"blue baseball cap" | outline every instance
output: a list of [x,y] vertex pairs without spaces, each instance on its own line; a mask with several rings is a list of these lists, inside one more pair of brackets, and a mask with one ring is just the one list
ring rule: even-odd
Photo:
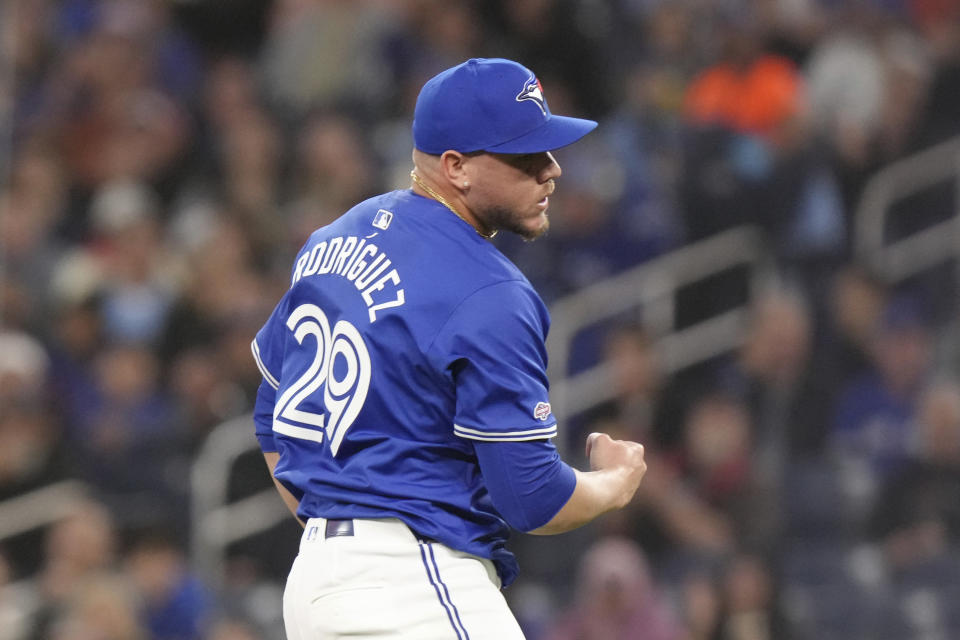
[[500,58],[472,59],[444,71],[429,80],[421,90],[416,104],[413,123],[414,146],[422,152],[438,155],[450,149],[461,152],[486,151],[500,153],[538,153],[563,147],[577,141],[598,126],[595,121],[552,114],[543,95],[542,88],[534,73],[519,63]]

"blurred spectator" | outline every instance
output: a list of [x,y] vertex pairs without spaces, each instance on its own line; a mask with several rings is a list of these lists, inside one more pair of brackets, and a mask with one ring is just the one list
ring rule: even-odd
[[683,637],[680,627],[666,599],[653,579],[641,549],[629,540],[618,538],[603,538],[596,542],[582,558],[577,583],[577,595],[569,613],[560,617],[553,629],[545,633],[542,640],[678,640]]
[[[685,448],[676,459],[667,456],[651,459],[640,495],[641,503],[648,509],[649,517],[659,528],[666,532],[667,548],[661,552],[663,556],[690,551],[695,554],[722,555],[732,547],[735,533],[735,524],[719,505],[711,506],[709,492],[717,491],[717,498],[730,496],[729,491],[738,491],[746,473],[749,427],[743,415],[736,415],[733,405],[727,405],[731,410],[726,417],[710,415],[713,410],[708,399],[692,409],[685,426]],[[714,405],[722,412],[727,412],[719,398]],[[717,431],[718,437],[711,437],[708,431]]]
[[303,133],[298,142],[293,194],[293,201],[288,206],[291,229],[299,248],[313,230],[331,222],[356,203],[373,195],[372,187],[376,183],[377,173],[367,148],[368,144],[353,122],[346,117],[332,114],[319,114],[304,122]]
[[604,360],[612,369],[611,381],[617,395],[613,401],[615,408],[614,412],[627,426],[631,439],[643,442],[651,441],[652,420],[658,392],[662,383],[662,364],[651,338],[643,328],[635,325],[618,327],[612,331],[604,343]]
[[[651,334],[639,324],[626,323],[610,327],[602,337],[600,365],[608,368],[607,389],[612,399],[588,411],[571,424],[577,425],[577,432],[570,440],[578,445],[589,432],[613,428],[624,438],[644,443],[648,451],[654,450],[663,445],[663,438],[654,429],[659,402],[659,395],[664,379],[660,357]],[[599,426],[595,422],[613,423]]]
[[223,56],[211,62],[207,71],[204,85],[203,106],[204,122],[213,134],[239,126],[246,114],[260,106],[259,89],[255,75],[255,71],[247,61],[235,56]]
[[248,408],[248,401],[243,390],[221,366],[221,358],[215,348],[198,346],[180,351],[169,368],[167,384],[177,407],[177,422],[183,425],[191,451],[196,451],[212,428],[230,418],[238,415]]
[[708,571],[691,571],[680,583],[680,590],[681,612],[687,640],[721,640],[721,599],[720,592],[713,577]]
[[[604,34],[610,32],[612,15],[608,7],[602,4],[592,4],[569,0],[534,0],[520,3],[502,1],[486,3],[485,7],[494,35],[492,49],[497,52],[497,56],[515,59],[536,70],[543,85],[550,94],[551,109],[565,113],[581,113],[589,117],[599,116],[610,108],[610,101],[616,94],[613,78],[613,52],[604,48]],[[569,87],[569,106],[561,107],[555,93],[557,86]]]
[[884,160],[895,160],[916,149],[916,143],[922,124],[922,117],[932,76],[934,71],[929,49],[914,30],[903,25],[890,29],[885,35],[882,54],[886,77],[883,109],[880,124],[880,151]]
[[249,362],[249,331],[253,325],[264,320],[269,312],[263,303],[278,296],[279,287],[286,287],[288,275],[284,273],[281,280],[265,280],[258,275],[249,238],[239,223],[230,217],[212,215],[205,223],[205,231],[191,233],[184,248],[184,265],[191,277],[173,306],[158,349],[165,373],[166,386],[177,403],[182,431],[193,447],[201,443],[209,429],[225,419],[238,415],[252,406],[250,391],[259,385],[259,373]]
[[924,46],[930,53],[933,67],[920,115],[917,120],[916,148],[921,149],[960,134],[960,126],[953,116],[960,108],[960,33],[960,7],[953,1],[919,0],[909,3],[922,37]]
[[723,578],[723,590],[725,609],[722,623],[724,640],[788,640],[792,637],[785,625],[785,620],[778,614],[772,576],[768,568],[768,564],[764,558],[741,553],[728,563]]
[[812,318],[805,301],[796,293],[783,291],[764,294],[753,304],[750,327],[744,344],[740,351],[738,365],[746,387],[742,392],[749,400],[757,431],[756,435],[759,448],[773,450],[779,457],[786,446],[785,438],[791,430],[803,429],[789,423],[797,419],[802,411],[810,411],[810,406],[818,403],[798,398],[804,383],[810,356],[812,335]]
[[883,480],[898,469],[907,458],[914,436],[912,426],[916,413],[919,395],[931,372],[932,363],[931,342],[931,328],[919,301],[907,294],[894,299],[887,304],[871,342],[872,369],[851,381],[839,397],[833,418],[830,445],[832,452],[845,462],[862,468],[877,480]]
[[6,281],[10,286],[21,287],[27,292],[24,309],[17,313],[10,313],[11,307],[4,304],[6,324],[23,325],[37,321],[46,312],[47,296],[46,288],[63,247],[54,236],[54,231],[61,222],[66,210],[67,176],[54,147],[38,142],[27,145],[14,161],[9,182],[0,189],[0,254],[3,258],[3,269],[0,273],[0,283]]
[[280,195],[281,163],[281,135],[276,123],[268,112],[254,108],[243,112],[243,116],[221,131],[217,143],[220,188],[219,199],[223,202],[226,211],[245,227],[251,241],[259,243],[266,254],[276,244],[279,232],[276,225]]
[[756,442],[754,426],[745,406],[739,401],[723,395],[706,396],[693,407],[686,424],[683,466],[686,484],[711,509],[715,509],[725,523],[719,531],[729,528],[740,545],[762,545],[768,543],[775,513],[770,507],[769,488],[759,482],[756,466],[758,462],[755,452]]
[[88,250],[101,278],[101,309],[106,339],[152,343],[158,338],[166,320],[171,301],[179,286],[179,266],[164,246],[161,232],[159,203],[149,188],[140,183],[107,183],[95,193],[91,206],[91,220],[94,241]]
[[50,640],[89,640],[93,638],[100,640],[150,640],[150,636],[138,622],[136,615],[136,601],[125,580],[117,576],[109,575],[95,575],[85,582],[84,587],[72,593],[65,603],[65,607],[51,627],[49,636]]
[[389,86],[386,65],[379,44],[387,29],[396,22],[395,9],[386,3],[369,1],[327,0],[323,2],[302,2],[298,0],[280,0],[273,5],[269,32],[261,54],[264,81],[271,102],[289,115],[301,116],[312,108],[323,107],[351,106],[359,109],[379,107],[386,96],[382,92]]
[[[696,76],[687,89],[684,112],[686,121],[678,194],[687,241],[694,241],[740,225],[752,225],[761,231],[780,268],[803,287],[815,291],[848,248],[849,234],[846,213],[836,178],[809,128],[806,94],[800,72],[790,60],[766,51],[766,26],[761,17],[734,18],[723,36],[722,59]],[[726,285],[698,289],[701,307],[737,295]]]
[[13,331],[0,330],[0,408],[13,405],[18,401],[44,401],[46,378],[50,361],[44,346],[29,334]]
[[29,617],[30,639],[54,638],[54,628],[75,607],[74,599],[92,587],[98,577],[108,575],[114,566],[118,534],[114,519],[104,504],[91,501],[79,503],[74,510],[47,530],[43,563],[38,573],[30,579],[24,592],[28,595],[26,610]]
[[0,549],[0,640],[25,640],[30,630],[31,598],[21,585],[14,583],[12,569],[5,554]]
[[138,536],[132,547],[126,552],[124,560],[126,571],[142,602],[141,623],[149,632],[151,640],[200,640],[204,635],[211,613],[212,598],[196,576],[189,571],[186,558],[180,548],[168,534],[151,532]]
[[884,70],[877,43],[866,25],[848,24],[822,39],[812,53],[807,68],[807,78],[812,116],[817,129],[826,139],[834,141],[840,155],[850,163],[868,163],[871,143],[879,128],[884,97]]
[[807,299],[800,291],[787,287],[760,293],[752,304],[748,332],[735,361],[720,372],[720,384],[744,400],[751,413],[755,431],[757,461],[765,482],[778,487],[785,464],[792,458],[816,454],[823,446],[836,392],[836,378],[824,372],[824,367],[814,343],[815,315]]
[[861,5],[847,9],[831,33],[818,42],[807,64],[806,72],[809,89],[811,113],[817,134],[829,143],[836,154],[843,185],[844,208],[852,209],[866,178],[883,162],[898,158],[913,144],[931,72],[928,52],[914,32],[905,26],[884,19],[879,9]]
[[395,109],[411,112],[420,88],[430,77],[473,56],[482,44],[483,26],[475,3],[453,3],[440,0],[409,0],[406,21],[401,21],[400,30],[387,36],[385,54],[391,54],[383,61],[392,69],[397,101]]
[[71,407],[67,427],[72,457],[83,479],[93,484],[129,524],[166,520],[181,523],[185,513],[183,475],[178,469],[184,435],[174,422],[173,407],[168,396],[159,388],[159,363],[155,354],[143,345],[114,343],[98,354],[93,364],[94,386],[89,397],[81,398],[84,404]]
[[820,374],[832,377],[837,382],[849,381],[865,373],[871,366],[871,348],[887,302],[887,292],[885,287],[867,272],[854,266],[848,266],[838,271],[833,278],[823,330],[825,336],[820,347],[829,360],[829,365],[820,367]]
[[641,500],[669,537],[671,550],[664,555],[722,558],[739,544],[763,549],[770,545],[776,532],[777,516],[772,488],[759,477],[751,417],[745,405],[736,398],[720,393],[708,393],[694,404],[685,418],[683,448],[674,454],[651,458],[640,495]]
[[628,17],[620,21],[626,48],[642,47],[642,54],[631,60],[623,73],[623,96],[614,109],[604,120],[604,126],[598,133],[613,153],[623,177],[620,196],[614,206],[643,258],[651,257],[678,245],[682,238],[682,222],[678,208],[677,190],[684,132],[682,118],[683,96],[690,79],[698,69],[691,54],[695,47],[692,13],[677,3],[657,3],[636,25]]
[[872,534],[882,542],[891,568],[897,571],[945,553],[948,548],[960,549],[960,503],[956,498],[960,493],[960,387],[953,380],[936,382],[925,390],[919,401],[915,437],[909,461],[888,479],[877,495],[871,523]]
[[[75,289],[70,295],[76,295],[77,299],[57,300],[53,307],[54,313],[49,330],[50,353],[52,364],[50,371],[52,403],[61,420],[66,423],[78,407],[91,406],[96,393],[93,378],[94,360],[104,346],[103,321],[98,297]],[[57,298],[62,294],[54,294]]]
[[[7,499],[65,477],[68,471],[62,444],[61,426],[49,405],[52,396],[48,387],[50,359],[42,345],[28,334],[0,330],[0,458],[0,500]],[[8,547],[16,553],[14,571],[19,572],[33,569],[36,564],[37,545],[31,540],[22,540]]]
[[[34,84],[41,80],[47,57],[50,53],[46,39],[52,11],[51,4],[48,0],[33,1],[23,0],[14,0],[7,4],[4,21],[0,25],[0,44],[3,48],[3,56],[18,83],[21,97],[30,94]],[[13,115],[5,109],[3,113],[8,116]]]
[[696,562],[684,570],[677,581],[681,614],[688,640],[787,640],[798,637],[780,610],[780,598],[768,558],[740,549],[729,557],[706,563]]
[[241,224],[227,216],[213,214],[201,232],[194,231],[184,241],[182,262],[190,277],[173,304],[159,344],[159,352],[165,362],[169,362],[183,349],[202,346],[209,347],[230,320],[245,314],[262,303],[258,300],[260,281],[254,272],[251,243]]
[[0,401],[0,439],[3,443],[0,453],[0,498],[11,497],[21,492],[47,484],[64,476],[66,470],[63,452],[59,446],[60,436],[59,426],[45,403],[38,398],[32,400],[22,399],[15,402]]
[[[70,167],[79,184],[90,189],[107,180],[145,180],[158,185],[171,178],[184,154],[189,136],[189,124],[183,107],[164,91],[156,67],[158,50],[143,45],[163,30],[163,3],[145,2],[105,2],[93,4],[90,23],[77,30],[76,39],[67,41],[65,53],[70,61],[59,70],[62,74],[49,93],[47,114],[62,122],[62,144]],[[184,63],[181,73],[188,73],[189,65]]]
[[737,16],[725,23],[723,60],[704,71],[691,82],[685,98],[685,109],[688,119],[697,126],[706,127],[717,126],[735,131],[778,138],[789,123],[800,115],[802,83],[798,72],[788,60],[764,53],[762,49],[762,31],[755,18]]
[[213,624],[209,633],[204,636],[205,640],[261,640],[262,636],[251,627],[250,625],[238,620],[226,619],[217,622]]
[[642,42],[636,42],[636,33],[630,29],[625,35],[634,47],[642,47],[634,66],[626,71],[628,86],[624,89],[623,105],[635,111],[635,115],[654,125],[654,130],[658,130],[658,125],[676,126],[683,107],[683,99],[688,83],[703,66],[704,43],[697,38],[698,15],[682,3],[660,3],[638,4],[649,13],[640,18],[642,25],[630,25],[642,32]]

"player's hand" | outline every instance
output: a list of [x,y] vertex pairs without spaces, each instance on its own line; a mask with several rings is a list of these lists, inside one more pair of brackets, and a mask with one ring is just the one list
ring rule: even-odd
[[623,504],[629,501],[639,486],[647,467],[644,456],[644,448],[642,444],[636,442],[623,440],[614,440],[608,434],[594,432],[589,435],[586,441],[586,454],[589,459],[591,469],[595,471],[614,470],[619,471],[623,478]]
[[623,440],[615,440],[605,433],[594,432],[589,435],[586,441],[586,454],[590,461],[591,470],[600,470],[618,466],[639,467],[646,467],[644,460],[644,448],[642,444],[635,442]]

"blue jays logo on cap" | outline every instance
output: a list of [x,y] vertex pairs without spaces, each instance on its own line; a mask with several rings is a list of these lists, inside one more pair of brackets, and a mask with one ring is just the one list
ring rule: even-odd
[[[516,62],[500,58],[474,58],[442,72],[427,81],[418,96],[412,129],[415,146],[420,151],[438,155],[449,149],[464,153],[481,150],[494,153],[523,154],[550,151],[575,142],[598,125],[595,121],[552,114],[545,100],[541,86],[533,71]],[[530,108],[525,102],[537,104],[538,110]]]
[[537,77],[531,76],[527,81],[522,91],[516,97],[517,102],[528,101],[532,101],[538,106],[543,114],[546,115],[545,100],[543,94],[542,87]]

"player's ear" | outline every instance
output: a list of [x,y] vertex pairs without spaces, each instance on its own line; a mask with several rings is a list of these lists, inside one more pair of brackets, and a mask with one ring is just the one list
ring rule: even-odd
[[467,180],[465,164],[466,158],[462,153],[452,150],[448,150],[443,153],[440,158],[440,169],[447,181],[454,185],[460,185]]

